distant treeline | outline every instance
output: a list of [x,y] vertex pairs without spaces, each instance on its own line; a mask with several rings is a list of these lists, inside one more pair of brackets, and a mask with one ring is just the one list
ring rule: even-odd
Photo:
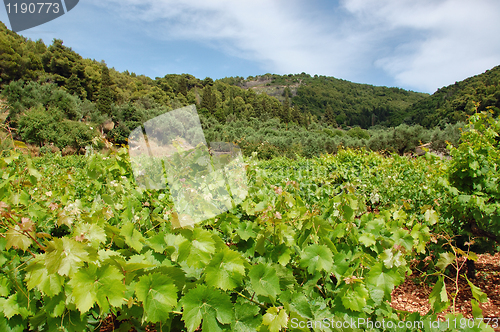
[[[418,113],[425,119],[432,115],[432,110],[423,111],[425,102],[435,97],[405,90],[352,83],[330,77],[303,74],[281,76],[270,74],[247,78],[233,77],[216,80],[210,78],[200,79],[188,74],[170,74],[154,79],[126,71],[119,72],[104,63],[82,57],[56,38],[49,47],[40,40],[33,41],[18,35],[0,24],[0,85],[2,98],[6,101],[9,111],[7,120],[19,139],[41,147],[51,144],[60,149],[70,146],[76,150],[89,145],[102,146],[105,139],[117,144],[126,144],[131,131],[146,121],[171,110],[193,104],[197,106],[208,141],[237,141],[247,154],[257,152],[263,159],[278,155],[298,155],[309,156],[335,151],[338,145],[393,151],[399,153],[411,151],[417,144],[433,141],[437,148],[442,148],[444,140],[455,141],[457,126],[450,125],[463,118],[449,116],[437,122],[440,128],[425,130],[420,125]],[[498,87],[498,75],[493,75],[485,84],[486,102],[478,89],[473,97],[482,105],[498,107],[498,93],[491,86]],[[454,90],[446,95],[450,101],[462,90]],[[498,73],[498,67],[491,70]]]

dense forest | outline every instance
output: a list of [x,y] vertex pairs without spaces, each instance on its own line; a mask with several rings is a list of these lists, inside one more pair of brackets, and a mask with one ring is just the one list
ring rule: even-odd
[[9,30],[1,23],[0,28],[0,85],[3,102],[8,113],[3,115],[18,138],[37,147],[42,151],[66,149],[66,153],[73,153],[93,145],[98,148],[110,143],[125,144],[131,131],[147,120],[174,109],[196,103],[207,141],[236,141],[247,155],[256,152],[260,158],[269,158],[279,155],[309,157],[327,152],[335,152],[339,145],[350,147],[366,147],[372,150],[385,150],[402,154],[413,151],[417,145],[430,142],[435,150],[444,150],[447,140],[455,144],[460,136],[459,129],[477,102],[479,109],[491,108],[497,114],[500,106],[499,67],[449,87],[442,88],[433,95],[392,88],[353,83],[331,77],[302,74],[279,75],[267,74],[249,78],[232,77],[215,80],[208,78],[200,79],[188,74],[169,74],[154,79],[128,71],[120,72],[108,67],[104,61],[85,59],[57,39],[48,46],[42,41],[29,40]]

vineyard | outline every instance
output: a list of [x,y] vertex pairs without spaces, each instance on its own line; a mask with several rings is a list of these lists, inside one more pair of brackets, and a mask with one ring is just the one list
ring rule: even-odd
[[[180,227],[169,190],[145,190],[136,185],[127,149],[84,156],[65,156],[49,153],[37,158],[26,155],[23,143],[17,142],[0,157],[0,210],[2,228],[0,242],[0,330],[8,331],[99,331],[110,318],[118,331],[287,331],[491,331],[500,324],[494,317],[484,317],[479,304],[488,300],[485,292],[474,285],[473,262],[480,252],[498,252],[500,181],[498,135],[500,123],[487,114],[475,114],[465,129],[459,146],[450,148],[451,160],[441,159],[429,153],[422,157],[411,157],[340,148],[337,154],[307,159],[275,159],[264,161],[251,157],[247,158],[248,197],[226,212],[192,227]],[[424,278],[434,284],[429,299],[431,310],[424,315],[396,310],[391,307],[391,293],[415,270],[421,271]],[[472,292],[472,319],[456,312],[455,299],[459,290],[448,290],[445,281],[466,278]],[[443,321],[438,321],[438,314],[450,308]]]

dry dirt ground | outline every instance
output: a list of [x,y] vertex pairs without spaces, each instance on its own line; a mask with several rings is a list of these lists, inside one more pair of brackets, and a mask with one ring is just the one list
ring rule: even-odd
[[[480,255],[476,264],[476,278],[470,281],[488,295],[488,302],[480,304],[484,318],[498,319],[500,325],[500,252],[494,255],[486,254]],[[415,273],[409,276],[405,282],[393,291],[391,306],[395,309],[413,312],[427,313],[431,307],[429,303],[428,298],[434,284],[429,284],[425,282],[419,273]],[[465,318],[472,318],[471,299],[473,299],[471,291],[465,277],[459,276],[459,293],[456,302],[456,311],[463,314]],[[447,279],[446,286],[449,294],[454,293],[456,288],[453,281]],[[443,317],[448,313],[453,311],[451,307],[437,316]],[[500,329],[495,329],[495,331],[500,331]]]

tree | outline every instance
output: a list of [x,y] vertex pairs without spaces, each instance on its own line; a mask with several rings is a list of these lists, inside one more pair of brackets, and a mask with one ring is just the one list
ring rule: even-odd
[[285,95],[285,99],[283,103],[282,112],[282,117],[283,122],[287,123],[290,122],[291,114],[289,98],[289,89],[287,86],[284,91]]
[[292,107],[291,110],[291,121],[296,123],[300,125],[303,124],[303,117],[298,107]]
[[205,108],[211,112],[215,112],[217,104],[216,101],[216,97],[212,90],[212,85],[208,84],[204,87],[203,91],[203,95],[201,104],[200,108]]
[[105,64],[102,68],[101,77],[101,84],[98,95],[97,106],[99,111],[104,114],[111,115],[111,108],[114,101],[114,96],[113,92],[111,88],[112,82],[109,72],[109,70]]
[[188,92],[187,81],[187,79],[183,76],[181,76],[179,80],[179,92],[182,94],[186,97]]
[[325,125],[326,124],[330,126],[337,126],[337,122],[336,122],[334,113],[332,108],[330,104],[327,104],[325,111],[324,118]]
[[68,92],[78,97],[82,100],[86,98],[87,94],[86,90],[82,87],[81,82],[81,81],[75,73],[71,75],[71,76],[67,81],[67,83],[65,87]]
[[52,108],[48,111],[42,106],[40,105],[33,108],[26,112],[19,120],[19,134],[23,140],[29,143],[37,144],[41,147],[47,142],[54,142],[59,135],[57,135],[57,124],[61,119],[59,110]]

